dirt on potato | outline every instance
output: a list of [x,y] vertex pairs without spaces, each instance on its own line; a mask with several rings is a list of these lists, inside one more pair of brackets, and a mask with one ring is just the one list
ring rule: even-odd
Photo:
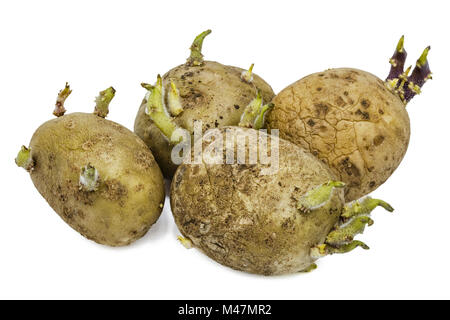
[[[164,201],[164,183],[162,174],[147,146],[133,133],[121,125],[92,114],[72,113],[49,121],[40,126],[34,134],[29,145],[34,165],[30,172],[33,183],[52,208],[73,228],[87,238],[102,244],[113,246],[128,245],[143,236],[156,221],[160,215]],[[95,190],[87,191],[80,186],[80,171],[88,165],[98,170],[98,186]]]
[[[210,164],[209,159],[217,156],[213,148],[204,151],[202,163],[196,164],[181,164],[177,170],[171,185],[171,207],[175,221],[181,233],[206,254],[217,262],[235,269],[252,273],[270,275],[297,272],[303,270],[312,264],[314,260],[309,251],[313,246],[323,242],[327,235],[337,222],[344,203],[342,189],[336,189],[327,204],[308,214],[302,213],[297,207],[297,202],[309,190],[334,178],[333,174],[323,163],[290,142],[279,139],[279,169],[268,175],[266,170],[271,166],[260,162],[253,164],[249,160],[249,152],[259,152],[259,144],[245,143],[246,161],[240,164]],[[219,129],[223,133],[230,129],[230,137],[234,137],[234,156],[237,160],[236,141],[244,141],[246,134],[258,131],[237,127]],[[207,137],[203,139],[203,151],[210,143]],[[217,157],[227,157],[225,151]],[[269,136],[268,149],[273,141]],[[261,139],[265,134],[261,133],[257,136]]]
[[[163,76],[163,81],[166,94],[164,98],[166,103],[171,81],[173,81],[179,90],[183,112],[173,118],[174,123],[179,127],[187,130],[192,135],[195,121],[202,121],[202,131],[210,129],[233,125],[237,125],[245,108],[251,100],[255,98],[257,89],[261,91],[263,99],[268,102],[274,97],[273,88],[257,75],[253,74],[253,83],[246,83],[241,78],[241,74],[246,70],[239,68],[225,65],[211,61],[204,61],[201,66],[192,66],[184,64],[172,69]],[[166,178],[171,178],[177,167],[171,160],[171,152],[173,147],[145,112],[147,101],[144,98],[137,114],[134,127],[135,132],[150,148]]]

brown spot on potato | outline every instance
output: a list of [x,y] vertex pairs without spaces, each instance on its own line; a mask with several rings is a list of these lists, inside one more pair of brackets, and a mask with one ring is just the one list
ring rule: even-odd
[[[185,166],[181,166],[179,170],[178,174],[175,175],[175,187],[179,187],[179,186],[182,181],[182,177],[186,169]],[[198,166],[194,165],[196,166],[193,166],[194,170],[196,168],[198,171]]]
[[347,157],[341,161],[341,165],[346,173],[350,176],[354,176],[357,177],[361,176],[360,170],[350,161],[349,157]]
[[72,186],[72,190],[74,191],[70,192],[74,195],[74,197],[77,201],[78,202],[82,203],[85,205],[92,206],[94,202],[93,201],[93,193],[84,191],[79,188],[78,183],[76,186]]
[[288,219],[285,219],[281,225],[281,226],[284,230],[291,229],[293,226],[293,220],[290,218],[286,218]]
[[307,122],[308,125],[312,127],[316,124],[315,123],[312,119],[309,119]]
[[81,219],[85,219],[85,215],[83,211],[79,209],[67,207],[63,207],[62,214],[64,218],[68,221],[72,221],[73,220],[77,217]]
[[[363,71],[354,71],[346,68],[329,70],[311,75],[296,82],[279,93],[274,100],[277,106],[268,117],[268,126],[272,128],[279,128],[281,137],[300,145],[311,153],[316,149],[319,153],[319,159],[327,159],[332,170],[349,186],[346,200],[355,200],[368,193],[386,180],[391,172],[397,167],[404,155],[409,141],[409,119],[404,107],[398,97],[385,89],[383,81],[373,75]],[[345,156],[349,156],[349,160],[359,169],[361,177],[355,178],[356,170],[344,169],[340,162]],[[323,103],[329,107],[328,112],[324,118],[321,112],[317,112],[316,103]],[[327,121],[330,134],[322,135],[318,121]],[[339,107],[336,97],[342,97],[347,104],[344,108]],[[361,189],[350,187],[350,183],[355,180],[360,182]],[[313,131],[307,122],[311,117],[316,123]],[[351,84],[344,79],[349,75],[357,81]],[[341,80],[335,81],[331,76],[332,72],[338,74]],[[294,125],[299,117],[305,125]],[[316,91],[318,87],[322,88],[321,92]],[[390,170],[386,171],[387,166]]]
[[377,146],[378,146],[383,143],[383,142],[385,138],[385,137],[381,135],[377,135],[373,140],[374,145]]
[[[246,272],[276,274],[294,272],[305,268],[304,264],[309,264],[309,249],[311,244],[321,241],[321,233],[327,233],[333,226],[339,217],[343,190],[336,194],[332,203],[337,205],[339,211],[330,216],[329,207],[325,208],[320,213],[314,212],[327,222],[315,224],[318,219],[300,215],[296,205],[296,200],[309,189],[328,180],[332,175],[328,168],[319,161],[304,153],[302,149],[280,139],[280,170],[276,175],[260,176],[261,165],[254,166],[256,170],[250,170],[250,165],[222,166],[208,166],[197,175],[193,174],[193,165],[182,164],[174,177],[175,181],[172,185],[171,202],[174,218],[182,234],[192,240],[195,246],[220,263]],[[207,220],[211,230],[203,235],[201,224]],[[180,185],[175,185],[182,168],[186,168]],[[227,249],[226,255],[216,248],[217,244]],[[303,231],[313,234],[313,239],[304,235]],[[200,185],[202,180],[206,181],[205,186]],[[303,246],[302,238],[307,238]],[[213,185],[208,185],[208,178]],[[308,261],[302,263],[303,257]],[[290,240],[294,245],[287,244]],[[311,172],[309,166],[314,168]]]
[[73,121],[72,120],[68,120],[64,122],[64,126],[68,129],[73,129],[75,125]]
[[343,99],[343,98],[339,96],[340,97],[336,98],[335,103],[338,107],[342,107],[346,105],[346,103]]
[[329,107],[324,103],[315,103],[314,106],[316,110],[317,116],[321,116],[321,115],[325,116],[328,112],[329,111]]
[[63,217],[67,220],[72,220],[73,218],[73,212],[70,208],[66,207],[63,207],[62,213]]
[[154,164],[154,160],[150,152],[149,152],[141,150],[135,153],[135,160],[138,165],[144,169],[146,169],[151,168]]
[[[47,165],[48,170],[52,170],[52,168],[56,165],[55,163],[56,157],[53,153],[49,153],[48,158],[48,167]],[[36,164],[35,167],[36,169]],[[36,163],[36,160],[35,161]]]
[[356,81],[356,79],[350,74],[349,74],[345,76],[344,80],[345,80],[352,83]]

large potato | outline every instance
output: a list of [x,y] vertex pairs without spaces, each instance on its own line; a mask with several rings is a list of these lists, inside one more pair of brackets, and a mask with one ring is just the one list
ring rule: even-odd
[[[352,220],[342,230],[339,226],[341,214],[352,206],[344,206],[342,183],[332,181],[335,177],[325,164],[299,147],[285,140],[279,139],[279,169],[266,174],[270,165],[259,162],[255,164],[250,163],[249,152],[258,152],[265,134],[259,133],[260,144],[246,143],[245,150],[247,154],[246,161],[241,164],[211,164],[210,159],[226,157],[226,149],[217,153],[211,146],[210,136],[206,135],[203,141],[203,160],[198,164],[185,163],[179,166],[174,176],[171,187],[171,207],[176,224],[183,235],[191,243],[217,262],[235,269],[253,273],[268,275],[297,272],[310,268],[319,256],[331,253],[348,251],[358,246],[367,247],[361,242],[353,241],[354,232],[347,227],[357,224],[363,229],[368,218]],[[236,141],[243,141],[246,134],[258,133],[254,130],[235,127],[220,128],[221,133],[228,131],[228,137],[234,138],[227,141],[233,148],[234,159],[237,159]],[[343,230],[348,231],[344,237],[333,235],[335,231],[342,234]],[[369,199],[373,203],[379,204],[379,200]],[[269,146],[273,143],[273,138],[269,137]]]
[[368,72],[349,68],[331,69],[304,77],[283,90],[273,99],[274,107],[267,120],[267,127],[271,129],[279,129],[281,137],[301,146],[327,164],[338,178],[347,184],[346,193],[346,200],[354,200],[372,191],[386,181],[402,161],[408,147],[410,135],[410,122],[405,105],[418,93],[425,82],[431,78],[427,57],[430,47],[426,48],[417,62],[413,72],[409,75],[410,68],[403,72],[406,56],[402,36],[390,61],[391,70],[385,82]]
[[[168,96],[171,91],[171,82],[178,88],[179,99],[177,103],[182,106],[182,112],[178,114],[171,114],[172,120],[177,127],[185,129],[192,135],[193,131],[194,121],[201,121],[203,131],[213,128],[238,124],[244,109],[256,95],[256,91],[260,90],[263,99],[268,102],[274,97],[272,87],[256,74],[251,73],[251,81],[244,81],[242,75],[246,70],[232,66],[228,66],[212,61],[205,61],[201,60],[194,63],[189,60],[184,64],[176,67],[166,73],[163,77],[164,104],[170,107]],[[137,114],[134,127],[135,133],[149,146],[164,174],[168,178],[172,177],[177,167],[171,160],[171,152],[173,146],[146,112],[148,98],[144,98]]]
[[31,140],[29,149],[24,148],[16,161],[23,163],[24,156],[28,157],[26,168],[29,172],[33,182],[40,193],[65,222],[84,236],[101,244],[116,246],[127,245],[143,236],[156,221],[160,215],[164,201],[164,183],[162,174],[149,149],[136,135],[124,127],[94,114],[71,113],[46,122],[37,129]]

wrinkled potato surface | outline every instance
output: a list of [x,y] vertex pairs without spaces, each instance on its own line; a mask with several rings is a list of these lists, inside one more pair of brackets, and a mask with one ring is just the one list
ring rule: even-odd
[[[87,238],[102,244],[113,246],[127,245],[143,236],[160,215],[164,198],[164,185],[162,174],[147,146],[134,134],[123,126],[92,114],[72,113],[49,121],[40,126],[34,134],[30,144],[32,157],[35,164],[34,169],[30,172],[33,183],[52,208],[73,228]],[[97,190],[88,192],[81,189],[79,183],[81,168],[89,164],[98,169],[99,181]]]
[[[174,117],[174,121],[178,126],[188,130],[192,135],[194,121],[198,120],[202,121],[204,131],[208,129],[238,124],[241,116],[249,102],[256,97],[256,88],[260,89],[264,101],[270,102],[274,95],[272,88],[261,78],[253,73],[253,82],[249,84],[241,80],[241,74],[244,70],[236,67],[226,66],[216,62],[206,61],[202,66],[190,66],[186,64],[181,65],[167,72],[163,77],[165,92],[169,92],[170,80],[174,82],[180,92],[181,104],[185,110],[179,115]],[[172,148],[167,139],[160,131],[145,112],[147,102],[144,98],[136,118],[134,128],[135,133],[149,146],[164,174],[168,178],[172,177],[177,167],[171,160],[171,152]]]
[[[324,241],[325,237],[337,222],[344,202],[342,189],[334,189],[329,203],[309,214],[302,214],[296,206],[297,201],[309,190],[334,178],[333,174],[321,161],[290,142],[280,139],[279,144],[279,170],[273,175],[261,175],[261,170],[268,167],[262,164],[209,164],[204,161],[200,164],[181,164],[177,170],[171,185],[171,207],[175,221],[183,236],[191,240],[194,245],[214,260],[229,267],[246,272],[268,275],[290,273],[304,270],[314,261],[309,252],[311,247]],[[230,129],[235,139],[243,139],[241,135],[254,130],[235,127],[220,130]],[[210,149],[204,153],[203,159],[213,156],[214,152]],[[256,144],[246,144],[247,151],[258,149]],[[204,148],[209,144],[206,137],[203,142]]]
[[383,81],[371,74],[360,70],[343,68],[333,69],[310,75],[292,84],[280,92],[272,102],[276,105],[266,120],[268,128],[280,130],[280,137],[299,145],[328,165],[339,179],[347,184],[346,193],[346,200],[351,201],[369,193],[386,181],[400,163],[407,150],[410,134],[410,122],[405,106],[397,96],[386,88]]

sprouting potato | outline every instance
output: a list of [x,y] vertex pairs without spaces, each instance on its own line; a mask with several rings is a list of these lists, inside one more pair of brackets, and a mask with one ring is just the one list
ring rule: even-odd
[[148,147],[134,133],[117,123],[104,119],[108,112],[108,106],[116,91],[111,87],[102,91],[96,101],[96,108],[94,114],[82,113],[65,114],[64,102],[71,92],[67,83],[65,88],[59,93],[54,113],[58,118],[46,122],[37,129],[32,138],[29,147],[22,147],[16,159],[16,163],[28,171],[34,184],[40,193],[64,221],[85,237],[101,244],[112,246],[122,246],[127,245],[142,237],[157,220],[162,210],[165,195],[163,176]]
[[[196,37],[191,47],[191,54],[186,63],[178,66],[167,72],[163,77],[159,77],[155,86],[142,84],[149,92],[142,102],[135,121],[134,131],[150,148],[163,172],[165,177],[171,178],[178,166],[172,162],[171,155],[173,146],[178,143],[180,130],[185,130],[192,135],[195,121],[201,121],[203,131],[212,128],[238,124],[245,107],[255,96],[258,90],[265,102],[270,102],[274,95],[272,88],[261,78],[253,72],[253,65],[247,70],[211,61],[204,61],[201,51],[203,40],[212,31],[208,30]],[[171,137],[175,130],[175,135]]]
[[427,59],[429,47],[425,49],[422,55],[418,60],[412,74],[408,76],[411,66],[403,72],[406,55],[402,37],[390,62],[392,66],[386,82],[367,72],[350,68],[332,69],[307,76],[285,88],[272,101],[275,106],[268,116],[267,125],[269,129],[279,129],[281,137],[301,146],[327,164],[338,178],[346,183],[346,200],[353,200],[369,193],[385,182],[399,165],[407,150],[410,136],[410,121],[405,106],[416,94],[420,93],[420,88],[431,75]]
[[[187,161],[179,166],[172,180],[170,200],[174,219],[182,235],[179,239],[186,248],[197,247],[215,261],[231,268],[251,273],[270,275],[309,271],[316,267],[315,261],[325,255],[350,251],[357,247],[368,248],[363,242],[354,239],[355,235],[363,232],[365,226],[374,223],[368,215],[377,206],[382,206],[389,211],[393,210],[386,202],[368,197],[351,203],[344,203],[344,183],[337,181],[332,171],[321,161],[295,144],[251,128],[224,127],[208,133],[203,137],[202,146],[203,154],[199,162]],[[220,160],[239,157],[238,144],[245,140],[244,157],[232,164]],[[262,150],[268,150],[269,158],[278,154],[278,166],[272,167],[273,163],[262,161]],[[223,150],[214,145],[218,132],[223,138]],[[257,162],[252,162],[251,154],[259,154]],[[253,134],[257,143],[252,143],[248,136]],[[196,158],[194,151],[190,157]],[[246,122],[242,118],[241,125]]]

